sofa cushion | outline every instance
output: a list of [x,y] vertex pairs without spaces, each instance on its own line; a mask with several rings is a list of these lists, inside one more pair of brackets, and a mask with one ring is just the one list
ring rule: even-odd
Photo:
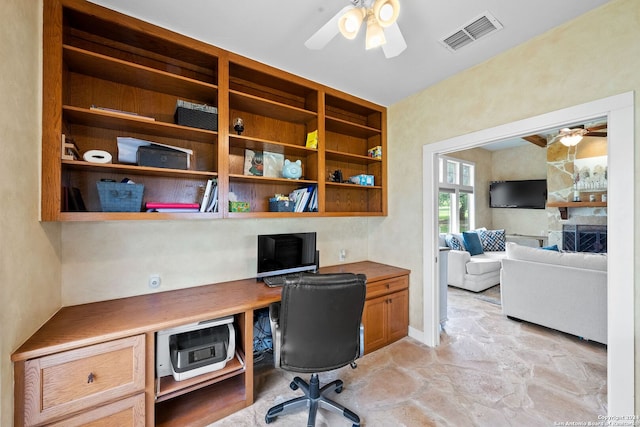
[[484,251],[505,251],[506,234],[504,229],[493,230],[480,229],[478,232],[482,245]]
[[478,275],[488,273],[494,271],[499,271],[501,267],[501,259],[499,258],[492,257],[487,254],[483,254],[481,255],[477,255],[472,257],[471,261],[466,264],[467,274],[474,275]]
[[511,259],[535,262],[551,264],[592,270],[607,271],[607,258],[606,254],[600,254],[577,252],[559,252],[534,248],[519,245],[509,241],[506,245],[506,250],[507,258]]
[[477,232],[463,232],[464,246],[465,244],[466,249],[472,256],[484,253],[481,241],[479,236]]
[[445,238],[445,243],[446,241],[447,246],[454,250],[460,250],[464,251],[465,249],[464,245],[463,244],[462,239],[452,234],[447,234]]

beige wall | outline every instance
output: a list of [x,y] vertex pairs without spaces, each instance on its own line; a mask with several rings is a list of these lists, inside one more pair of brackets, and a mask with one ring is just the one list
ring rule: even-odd
[[[601,7],[486,62],[463,72],[391,106],[389,110],[390,216],[385,219],[372,219],[369,256],[373,259],[403,262],[412,272],[411,282],[410,321],[412,327],[422,331],[423,285],[422,252],[422,149],[423,145],[618,94],[640,89],[640,5],[637,0],[614,0]],[[640,187],[636,186],[636,193],[629,198],[638,213]],[[640,112],[636,108],[636,148],[640,132]],[[631,238],[637,242],[640,219],[636,213],[635,224],[637,234]],[[636,250],[635,266],[640,264],[640,251]],[[635,150],[635,163],[639,165],[640,150]],[[390,252],[388,247],[399,241],[403,241]],[[636,168],[635,181],[640,182],[640,171]],[[640,281],[637,270],[635,276],[636,287]],[[411,194],[400,190],[411,188]]]
[[[322,265],[338,263],[338,249],[347,248],[348,262],[367,258],[411,269],[411,327],[422,330],[422,145],[443,139],[640,88],[640,3],[635,0],[618,0],[493,59],[438,84],[389,108],[389,216],[385,218],[356,218],[285,220],[251,220],[139,222],[70,224],[40,224],[37,220],[40,129],[41,1],[3,0],[0,31],[2,113],[2,200],[18,209],[4,209],[0,215],[1,247],[0,291],[3,304],[0,362],[2,376],[0,424],[12,425],[12,368],[8,355],[61,305],[148,292],[146,284],[150,272],[163,275],[163,290],[252,275],[256,233],[316,229],[319,233]],[[640,198],[635,194],[633,198],[637,209]],[[640,120],[636,119],[636,133],[640,132]]]
[[[545,179],[547,175],[547,162],[546,149],[532,144],[493,152],[492,158],[493,180]],[[505,229],[508,234],[517,234],[541,236],[546,234],[548,226],[547,215],[545,209],[514,209],[496,208],[491,210],[494,229]]]
[[39,201],[39,174],[41,99],[41,20],[42,10],[41,1],[3,0],[0,17],[0,59],[0,138],[2,153],[0,160],[0,199],[4,205],[0,213],[0,299],[2,306],[0,313],[0,426],[12,426],[13,406],[13,370],[9,355],[60,306],[60,227],[56,224],[41,225],[38,221]]

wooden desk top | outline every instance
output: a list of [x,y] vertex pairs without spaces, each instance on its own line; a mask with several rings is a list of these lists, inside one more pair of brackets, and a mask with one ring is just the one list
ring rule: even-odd
[[[12,355],[12,361],[20,361],[133,335],[157,331],[176,326],[230,315],[265,307],[271,303],[280,300],[281,289],[268,287],[252,278],[143,295],[99,302],[63,307],[19,348]],[[351,272],[365,274],[370,282],[410,274],[409,270],[378,263],[365,261],[320,268],[321,273]]]

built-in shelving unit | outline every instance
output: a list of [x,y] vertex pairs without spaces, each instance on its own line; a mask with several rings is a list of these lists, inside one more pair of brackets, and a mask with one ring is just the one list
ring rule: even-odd
[[[83,221],[149,219],[188,219],[246,217],[386,215],[386,108],[302,78],[81,0],[45,0],[44,33],[44,69],[43,144],[42,219],[46,221]],[[214,213],[103,212],[96,185],[101,180],[121,181],[127,178],[144,185],[143,202],[168,202],[199,203],[208,180],[217,178],[220,210]],[[131,137],[193,151],[188,170],[147,167],[120,162],[116,137]],[[302,164],[303,176],[298,180],[244,175],[244,163],[247,150],[275,153]],[[317,187],[318,211],[295,213],[269,212],[269,197],[309,186]],[[218,111],[218,130],[209,130],[175,124],[173,117],[178,100],[215,107]],[[62,160],[62,135],[75,142],[81,154],[89,150],[105,150],[114,158],[111,164],[90,163],[82,159]],[[372,187],[330,181],[334,170],[340,170],[345,181],[351,176],[362,174],[373,175],[375,183]],[[68,188],[78,189],[87,211],[72,211],[64,197]],[[228,206],[230,191],[238,201],[248,202],[251,212],[230,212]],[[318,146],[306,148],[307,133],[318,131]],[[231,122],[238,117],[244,121],[244,131],[237,135]],[[380,146],[382,158],[369,158],[368,149]],[[117,110],[134,114],[117,114],[103,109]]]

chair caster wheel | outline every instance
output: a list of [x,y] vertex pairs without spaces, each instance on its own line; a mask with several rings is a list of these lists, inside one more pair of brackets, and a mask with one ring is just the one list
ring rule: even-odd
[[335,392],[338,394],[342,392],[343,390],[343,386],[338,386],[337,388],[336,386]]
[[269,424],[277,418],[278,417],[272,416],[274,417],[270,417],[269,415],[266,415],[265,418],[265,423],[268,424]]
[[299,386],[294,382],[292,381],[290,384],[290,388],[295,391],[296,390],[298,390]]

